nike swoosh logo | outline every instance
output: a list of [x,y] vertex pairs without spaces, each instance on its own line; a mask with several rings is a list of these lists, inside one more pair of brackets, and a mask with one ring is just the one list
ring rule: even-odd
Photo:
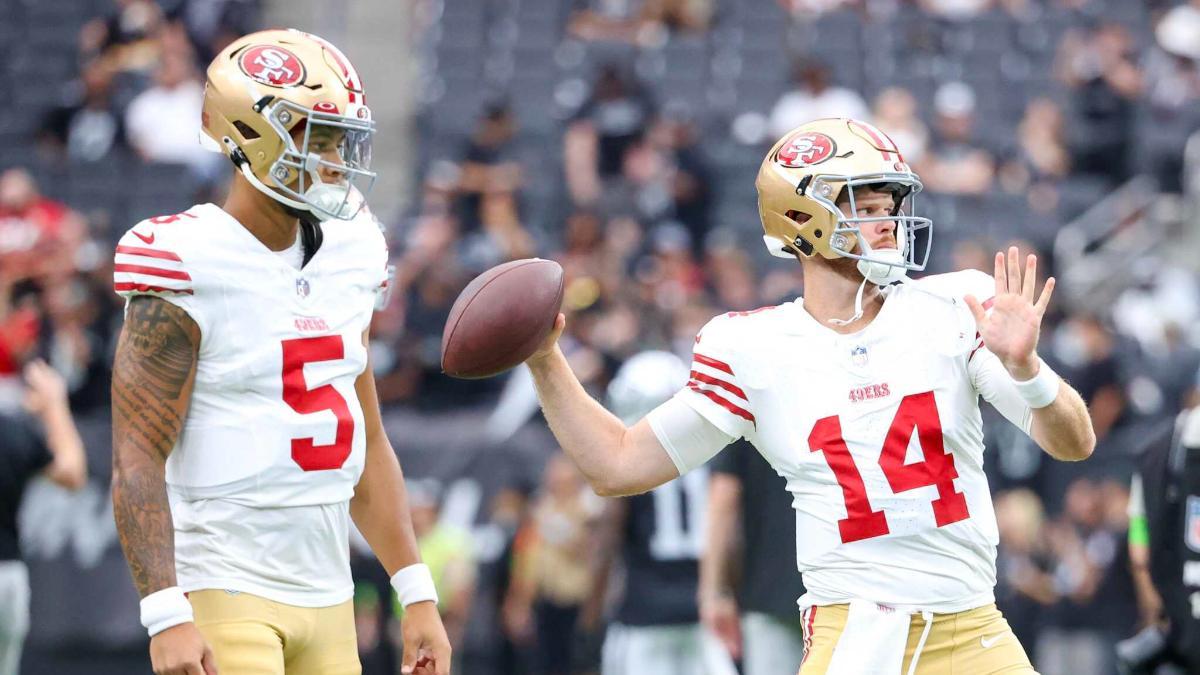
[[133,231],[132,233],[141,240],[148,245],[153,245],[155,238],[155,233],[151,233],[148,237],[137,232]]
[[981,637],[980,640],[981,644],[984,649],[988,649],[994,645],[1003,638],[1009,634],[1007,633],[1002,633],[990,638]]

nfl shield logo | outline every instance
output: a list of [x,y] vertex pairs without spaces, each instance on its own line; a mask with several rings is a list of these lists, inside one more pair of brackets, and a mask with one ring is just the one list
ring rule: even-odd
[[1200,497],[1189,494],[1186,504],[1185,542],[1189,549],[1196,552],[1200,552]]
[[855,366],[859,367],[866,366],[868,359],[867,349],[861,345],[854,348],[851,353],[852,362]]
[[296,278],[296,293],[302,298],[306,298],[310,292],[310,286],[306,279],[302,278]]

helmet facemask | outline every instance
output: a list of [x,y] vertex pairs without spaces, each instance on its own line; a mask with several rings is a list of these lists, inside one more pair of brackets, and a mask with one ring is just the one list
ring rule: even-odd
[[[271,166],[268,174],[275,192],[283,197],[279,201],[295,208],[308,211],[320,220],[347,220],[353,218],[363,206],[377,176],[370,168],[372,137],[375,131],[375,121],[308,109],[281,98],[265,108],[263,114],[271,127],[281,138],[285,149]],[[321,176],[321,169],[336,172],[337,182],[325,182]],[[303,128],[303,136],[298,145],[288,127],[295,129]],[[330,154],[336,154],[338,161],[331,161]]]
[[[835,218],[834,230],[829,235],[829,247],[837,256],[857,260],[860,273],[871,283],[884,285],[900,280],[910,271],[923,271],[928,261],[932,240],[932,220],[914,215],[915,196],[923,187],[918,177],[910,172],[851,175],[817,174],[795,186],[796,194],[814,200]],[[859,216],[855,189],[868,187],[893,194],[895,205],[891,216]],[[863,224],[888,221],[895,222],[896,249],[873,249],[862,233]],[[773,254],[788,257],[795,255],[769,236],[764,238]],[[850,215],[843,212],[835,200],[844,193]],[[775,171],[792,185],[793,179],[780,167],[774,165]]]
[[[829,245],[841,256],[857,260],[857,268],[869,282],[884,285],[898,281],[910,271],[923,271],[928,261],[932,240],[932,220],[914,215],[915,196],[922,188],[920,181],[913,175],[898,176],[900,180],[889,180],[889,175],[846,177],[844,187],[849,214],[857,214],[856,188],[867,187],[879,192],[890,193],[895,201],[892,215],[861,217],[856,215],[846,216],[838,209],[839,217]],[[894,222],[896,248],[874,250],[862,233],[862,225],[877,222]],[[920,238],[923,245],[918,245],[918,232],[923,230],[925,235]],[[854,243],[858,243],[859,253],[854,253]]]

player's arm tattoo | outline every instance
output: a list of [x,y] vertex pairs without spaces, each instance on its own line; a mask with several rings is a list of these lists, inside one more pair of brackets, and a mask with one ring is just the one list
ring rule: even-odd
[[112,497],[118,535],[140,596],[175,585],[173,526],[168,504],[165,481],[165,462],[180,433],[190,400],[201,334],[194,320],[180,308],[156,297],[137,296],[130,302],[116,351],[112,382],[113,459]]

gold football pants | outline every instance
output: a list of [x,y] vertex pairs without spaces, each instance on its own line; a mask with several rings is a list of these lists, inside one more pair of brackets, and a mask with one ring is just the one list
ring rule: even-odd
[[196,625],[213,650],[219,672],[225,675],[360,675],[361,667],[358,657],[352,600],[330,607],[309,608],[284,604],[246,593],[232,593],[222,590],[203,590],[189,593],[188,597],[193,607]]
[[[949,614],[933,614],[932,626],[918,659],[916,675],[990,675],[1009,674],[1036,675],[1027,655],[997,607],[993,604],[966,611]],[[826,672],[848,617],[849,605],[841,604],[808,608],[803,615],[804,635],[806,650],[799,675],[821,675]],[[925,620],[917,613],[911,619],[901,673],[906,675],[925,626]]]

